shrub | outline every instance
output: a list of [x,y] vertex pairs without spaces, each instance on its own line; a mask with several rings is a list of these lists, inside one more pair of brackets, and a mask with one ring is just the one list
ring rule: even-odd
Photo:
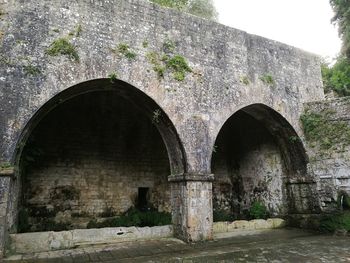
[[266,206],[261,202],[255,201],[251,206],[249,212],[250,217],[253,219],[263,219],[267,218],[268,214]]
[[328,91],[333,90],[340,96],[350,96],[350,63],[349,59],[345,58],[339,58],[332,68],[327,65],[324,62],[321,66],[321,70],[323,82],[323,87],[324,85],[325,92],[330,92]]
[[230,213],[226,211],[222,210],[214,210],[213,213],[213,220],[214,222],[227,221],[232,221],[234,220],[234,216]]
[[92,220],[88,223],[87,228],[91,228],[114,227],[125,227],[136,226],[140,227],[149,226],[158,226],[171,224],[171,214],[169,213],[154,211],[150,211],[142,212],[134,208],[132,208],[126,212],[121,216],[105,220],[101,222],[97,222],[96,220]]
[[323,217],[320,221],[320,230],[323,232],[333,232],[336,230],[340,229],[344,229],[348,231],[350,231],[350,211],[345,211],[345,212],[337,214],[329,215]]

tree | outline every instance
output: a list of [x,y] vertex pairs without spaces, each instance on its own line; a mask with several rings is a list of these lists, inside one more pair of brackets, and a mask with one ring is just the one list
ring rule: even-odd
[[191,14],[204,18],[212,20],[217,21],[218,15],[212,0],[194,0],[190,1],[187,7],[186,11]]
[[188,4],[188,0],[149,0],[152,2],[162,6],[173,8],[175,8],[179,10],[183,10]]
[[151,2],[167,7],[174,8],[200,17],[216,21],[218,16],[218,14],[213,3],[213,0],[150,0]]
[[326,64],[322,63],[321,69],[323,81],[325,92],[330,92],[328,91],[333,90],[340,96],[350,96],[350,62],[348,58],[342,57],[343,58],[338,58],[336,63],[331,68]]
[[339,36],[341,37],[342,41],[342,48],[341,53],[349,59],[350,59],[350,0],[330,0],[330,4],[335,14],[331,21],[334,23],[338,24],[339,30]]
[[331,21],[334,23],[338,24],[339,30],[339,35],[342,40],[342,44],[341,55],[337,59],[335,64],[331,68],[330,66],[322,62],[321,70],[323,81],[324,88],[326,93],[332,90],[336,92],[339,96],[350,96],[350,0],[330,0],[330,4],[335,14],[334,15]]

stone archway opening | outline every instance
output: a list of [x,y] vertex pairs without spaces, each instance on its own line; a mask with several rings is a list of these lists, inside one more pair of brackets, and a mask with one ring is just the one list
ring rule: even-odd
[[[166,115],[154,102],[141,92],[125,83],[119,82],[111,83],[108,79],[85,83],[61,93],[44,106],[33,119],[22,136],[22,147],[17,155],[18,172],[20,179],[18,226],[18,232],[56,231],[83,228],[113,226],[145,226],[135,214],[152,211],[160,224],[171,224],[171,214],[170,186],[167,179],[172,172],[183,172],[184,157],[174,129]],[[153,220],[148,217],[148,222]],[[129,222],[118,222],[124,220]]]
[[[213,207],[214,221],[232,221],[238,219],[251,219],[259,217],[284,217],[291,213],[297,213],[307,210],[312,211],[315,205],[313,202],[312,191],[308,191],[310,184],[304,182],[309,178],[307,171],[307,158],[301,141],[291,125],[279,114],[267,106],[260,104],[253,104],[238,111],[227,120],[218,135],[214,147],[211,165],[215,179],[213,183]],[[264,210],[264,206],[266,211],[257,216],[257,210]]]

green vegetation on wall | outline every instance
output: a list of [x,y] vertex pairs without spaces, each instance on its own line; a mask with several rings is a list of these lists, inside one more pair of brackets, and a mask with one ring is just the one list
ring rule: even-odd
[[266,85],[273,86],[275,85],[275,82],[273,76],[270,74],[265,74],[261,76],[260,79],[262,82],[266,84]]
[[12,168],[11,164],[8,162],[0,162],[0,170],[5,169]]
[[136,53],[132,50],[131,49],[129,45],[125,43],[119,43],[115,49],[112,49],[113,52],[118,53],[126,58],[130,60],[132,60],[136,58]]
[[254,201],[249,210],[249,216],[253,219],[266,219],[268,216],[268,212],[266,207],[262,202],[256,201]]
[[36,66],[33,65],[33,64],[29,64],[24,66],[24,71],[26,75],[35,76],[40,75],[38,74],[42,74],[41,73],[40,69]]
[[340,146],[350,145],[350,126],[345,122],[337,120],[331,120],[334,112],[330,110],[323,110],[318,113],[307,111],[300,117],[302,124],[305,136],[308,142],[314,147],[319,144],[320,150],[328,150],[335,147]]
[[166,61],[166,66],[173,72],[173,76],[175,80],[181,81],[184,80],[186,72],[192,72],[192,69],[188,66],[187,62],[183,56],[177,55],[173,56],[173,57]]
[[148,52],[146,56],[149,62],[153,65],[152,69],[157,73],[158,78],[163,78],[166,71],[172,72],[174,79],[178,81],[184,81],[186,74],[192,72],[191,68],[184,57],[178,54],[173,54],[174,50],[175,50],[176,46],[174,42],[168,39],[166,39],[163,44],[163,51],[159,53],[152,51]]
[[245,85],[249,85],[250,83],[249,77],[245,75],[240,77],[240,82],[244,84]]
[[176,9],[185,12],[189,13],[196,16],[216,21],[218,16],[218,14],[212,0],[149,0],[152,2],[158,4],[162,6]]
[[65,55],[67,56],[74,61],[79,61],[79,56],[77,52],[76,47],[72,44],[71,44],[67,38],[60,38],[55,40],[54,40],[46,51],[47,54],[52,56]]
[[108,79],[109,78],[111,83],[115,83],[116,82],[118,77],[117,73],[111,73],[108,75]]

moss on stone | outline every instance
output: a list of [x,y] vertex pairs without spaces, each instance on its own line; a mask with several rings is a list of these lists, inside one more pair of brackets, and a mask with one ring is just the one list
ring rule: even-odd
[[250,83],[249,77],[245,75],[240,77],[240,82],[245,85],[249,85]]
[[125,43],[121,43],[117,45],[116,49],[111,49],[115,52],[117,52],[126,58],[130,60],[132,60],[136,58],[136,53],[130,49],[129,45]]
[[275,82],[273,76],[270,74],[265,74],[261,76],[260,79],[261,81],[267,85],[274,86],[275,84]]
[[350,126],[345,121],[337,120],[333,120],[332,117],[334,115],[334,111],[328,110],[323,110],[317,113],[311,111],[307,111],[300,117],[306,139],[310,142],[312,147],[319,146],[320,150],[327,150],[335,148],[338,146],[345,146],[350,145]]
[[40,73],[41,75],[41,70],[39,69],[40,68],[31,64],[24,66],[24,71],[27,76],[32,76],[34,77],[39,75]]
[[185,58],[179,55],[175,55],[166,62],[166,66],[173,72],[173,76],[175,80],[180,81],[184,80],[185,76],[187,72],[192,72],[192,70],[189,66]]
[[74,61],[79,61],[79,56],[75,46],[69,42],[70,41],[66,38],[59,38],[51,43],[50,47],[46,50],[46,53],[51,56],[65,55],[67,56]]
[[148,53],[147,54],[147,58],[149,62],[153,65],[153,69],[157,74],[159,78],[163,78],[166,71],[168,70],[172,72],[173,74],[173,78],[178,81],[182,81],[185,79],[186,73],[191,72],[192,72],[192,70],[189,66],[186,60],[183,56],[179,55],[170,56],[166,54],[159,54],[155,52],[150,52]]
[[113,72],[115,73],[111,73],[108,75],[108,79],[109,78],[111,83],[115,83],[116,82],[118,77],[117,73]]

